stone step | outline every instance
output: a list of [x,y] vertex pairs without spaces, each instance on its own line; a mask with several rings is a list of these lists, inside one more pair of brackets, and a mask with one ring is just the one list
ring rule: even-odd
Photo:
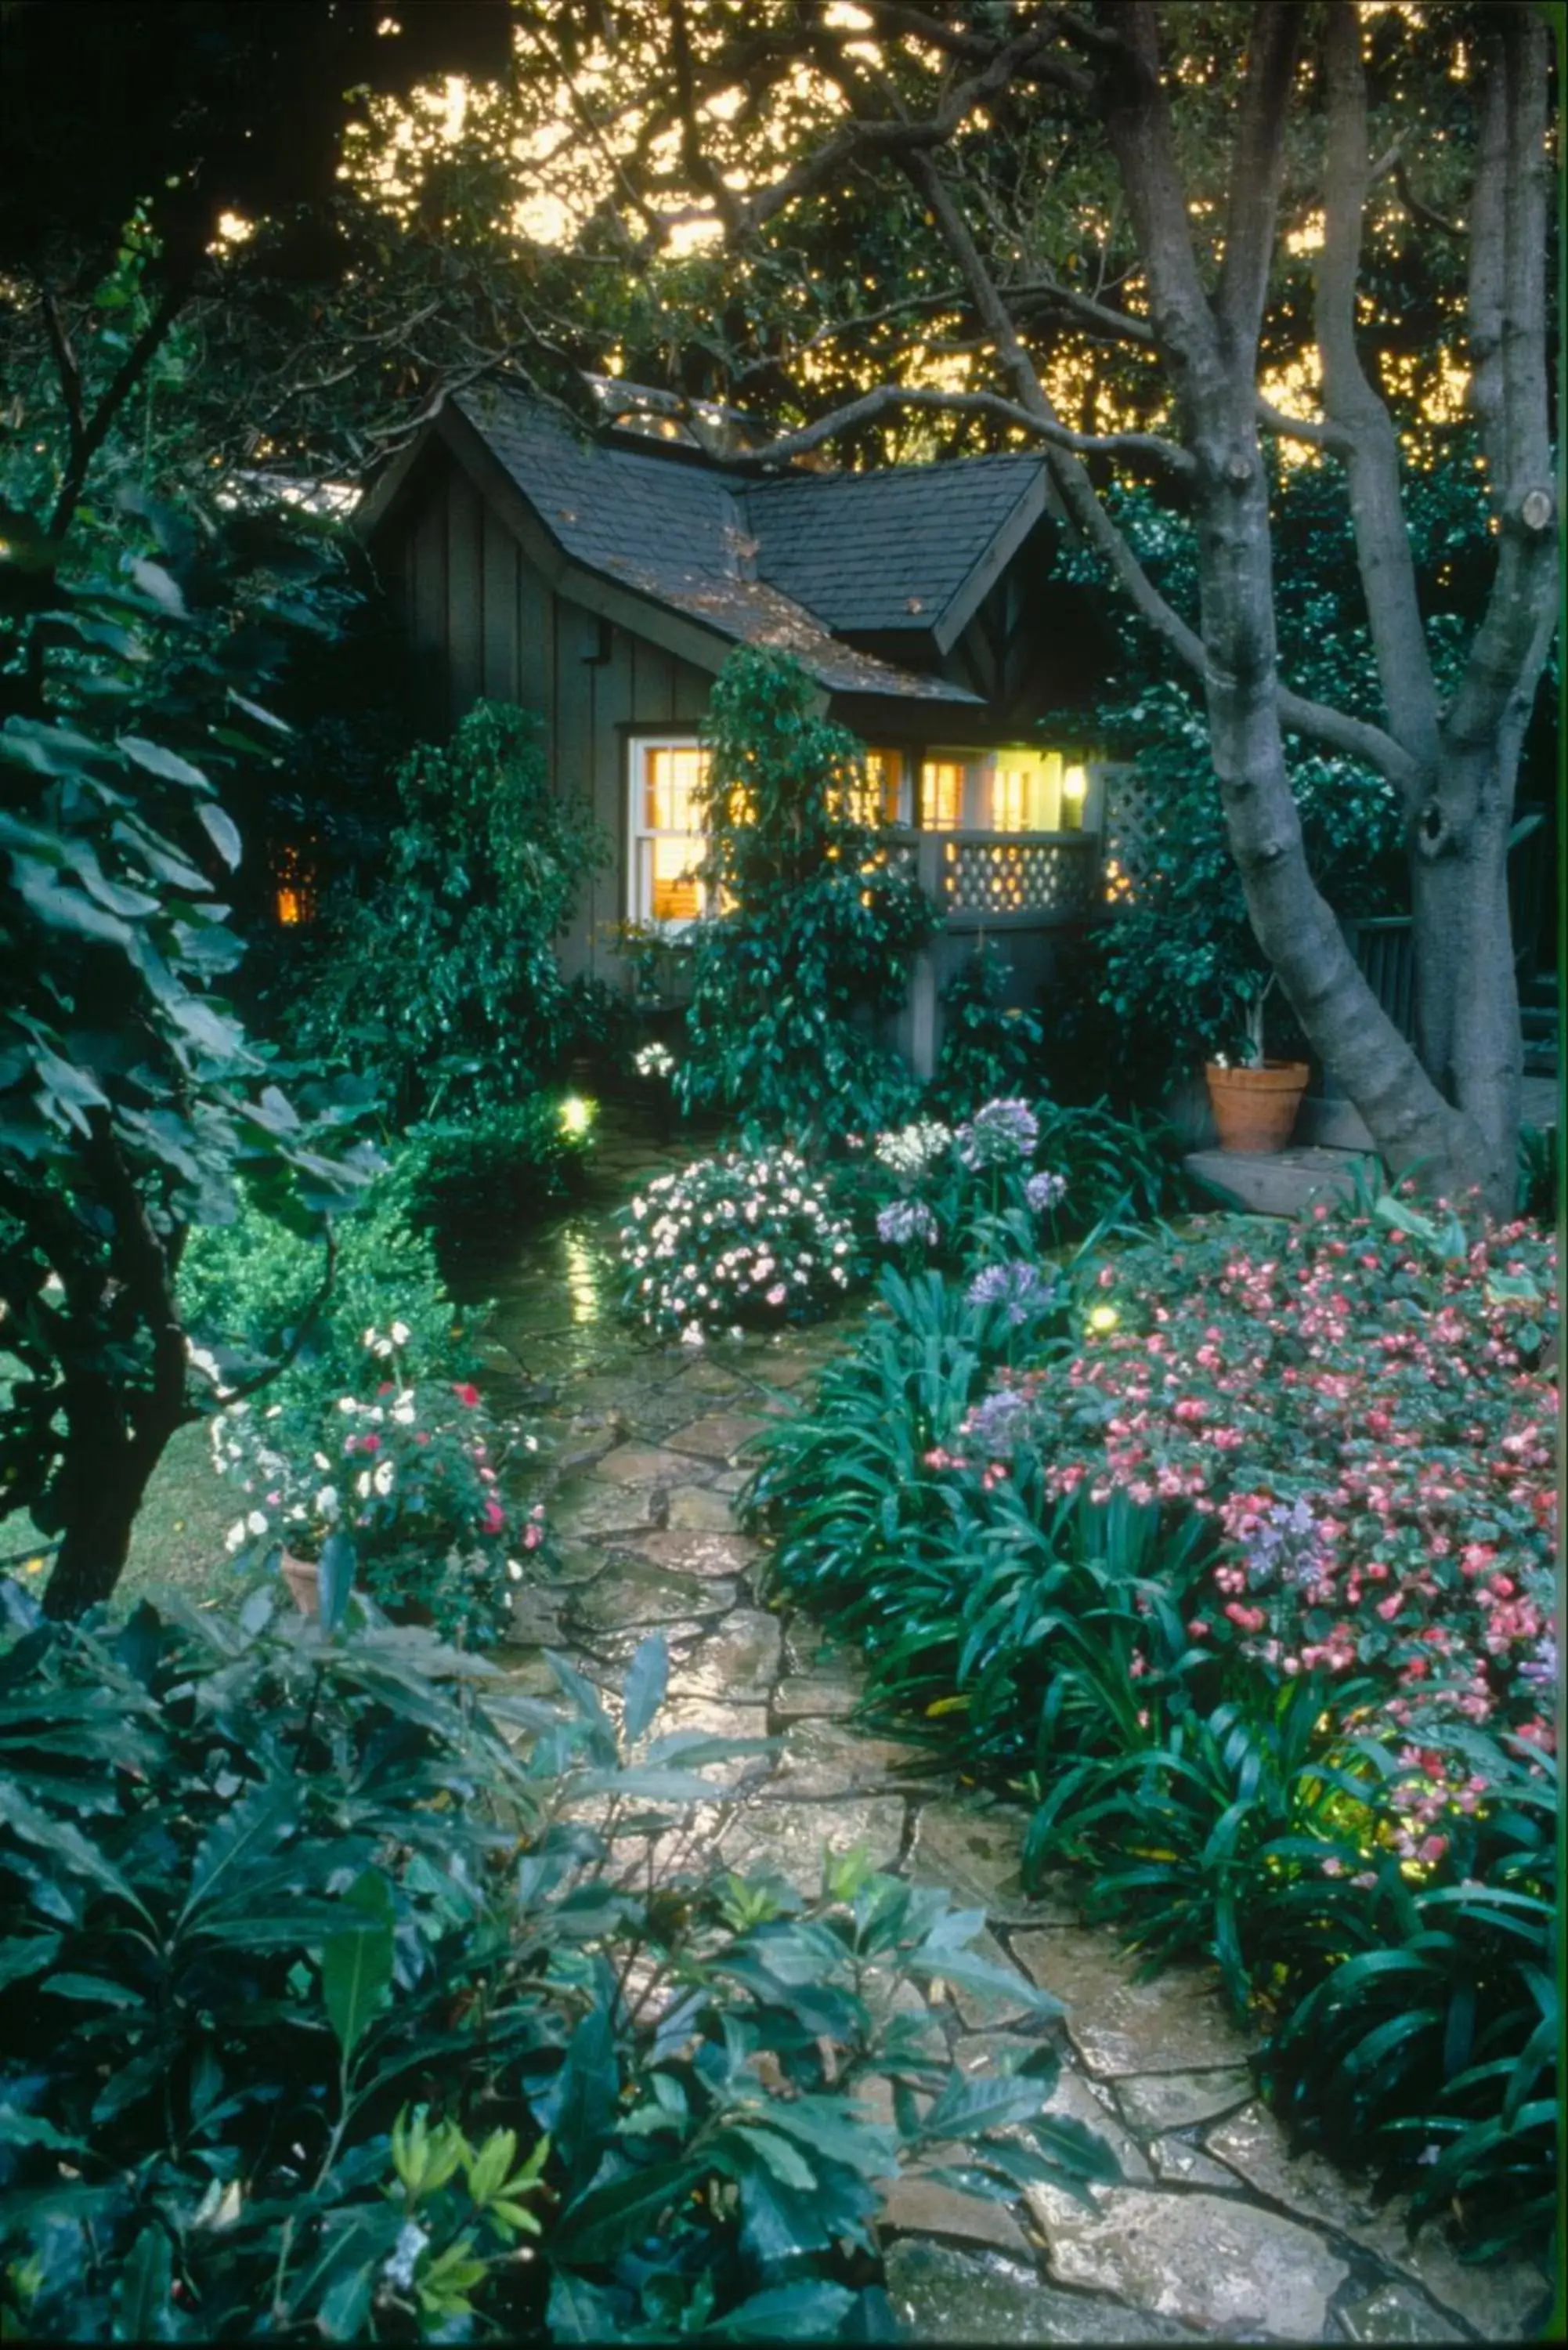
[[1279,1153],[1251,1155],[1209,1149],[1189,1152],[1182,1161],[1184,1171],[1194,1183],[1229,1206],[1251,1212],[1293,1218],[1304,1214],[1315,1200],[1353,1196],[1358,1169],[1376,1183],[1379,1163],[1366,1152],[1310,1145],[1295,1145]]

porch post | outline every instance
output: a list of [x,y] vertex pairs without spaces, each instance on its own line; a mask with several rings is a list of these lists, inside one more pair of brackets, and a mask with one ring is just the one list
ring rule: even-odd
[[[937,961],[934,940],[918,951],[912,968],[910,988],[910,1057],[915,1075],[924,1082],[936,1074],[938,1002]],[[946,928],[941,861],[942,836],[927,832],[917,837],[917,879],[925,897],[937,908]]]

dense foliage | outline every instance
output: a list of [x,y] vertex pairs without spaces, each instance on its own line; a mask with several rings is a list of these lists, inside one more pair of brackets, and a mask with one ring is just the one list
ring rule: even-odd
[[554,941],[604,848],[587,809],[551,790],[534,719],[512,705],[478,702],[444,744],[417,747],[394,776],[399,812],[379,879],[366,899],[340,902],[325,916],[322,953],[301,982],[296,1045],[336,1066],[351,1066],[378,1085],[396,1125],[513,1107],[572,1050],[579,1026],[576,1002],[558,966]]
[[957,968],[942,991],[942,1035],[938,1064],[930,1092],[932,1105],[949,1115],[986,1097],[1029,1089],[1030,1081],[1037,1077],[1044,1031],[1035,1013],[1009,1002],[1012,972],[1007,957],[984,939]]
[[214,782],[263,748],[272,720],[260,702],[276,642],[240,625],[237,606],[282,605],[289,542],[283,529],[210,531],[130,494],[67,550],[25,511],[8,514],[0,557],[0,658],[28,713],[10,715],[0,733],[7,805],[0,841],[9,863],[0,925],[0,1284],[7,1350],[18,1367],[0,1440],[0,1513],[27,1508],[41,1534],[62,1538],[48,1605],[70,1612],[113,1588],[144,1486],[174,1430],[192,1413],[174,1281],[188,1232],[233,1215],[241,1186],[306,1226],[362,1180],[361,1150],[333,1156],[360,1107],[351,1085],[282,1092],[218,988],[241,954],[219,892],[243,846]]
[[731,655],[711,691],[705,735],[709,758],[701,798],[709,850],[701,870],[710,910],[694,933],[686,1057],[675,1078],[682,1106],[729,1112],[771,1138],[794,1141],[875,1126],[904,1105],[915,1090],[909,1072],[876,1037],[875,1023],[896,1009],[907,991],[909,954],[929,935],[934,920],[913,880],[878,854],[875,834],[855,817],[853,798],[865,783],[864,750],[844,729],[815,715],[813,684],[794,659],[742,647]]
[[180,1266],[179,1293],[182,1317],[197,1352],[196,1365],[217,1388],[244,1384],[276,1367],[257,1398],[263,1408],[319,1409],[353,1384],[363,1368],[363,1331],[395,1316],[409,1329],[426,1376],[465,1378],[473,1368],[472,1313],[459,1313],[448,1293],[431,1233],[411,1222],[393,1173],[375,1178],[361,1206],[334,1223],[330,1264],[323,1241],[304,1238],[258,1209],[247,1209],[232,1222],[193,1232]]
[[1468,1231],[1392,1199],[1265,1238],[1247,1226],[1077,1258],[1033,1328],[1023,1359],[979,1276],[888,1274],[862,1335],[803,1412],[769,1431],[746,1504],[774,1538],[782,1584],[866,1646],[875,1711],[1035,1795],[1029,1865],[1079,1864],[1091,1911],[1115,1920],[1149,1960],[1208,1957],[1268,2030],[1262,2077],[1309,2137],[1414,2186],[1417,2215],[1458,2210],[1469,2251],[1541,2236],[1551,2220],[1556,2011],[1552,1440],[1554,1264],[1550,1242],[1523,1227]]
[[[123,1628],[26,1629],[0,1657],[0,1727],[11,1765],[0,1828],[0,1895],[7,1991],[0,2050],[5,2321],[36,2338],[449,2339],[470,2333],[562,2340],[864,2338],[888,2324],[875,2282],[877,2184],[909,2168],[984,2194],[1116,2175],[1114,2160],[1080,2124],[1045,2114],[1056,2064],[1046,2043],[1015,2075],[957,2074],[909,1987],[935,1978],[992,1989],[1007,1977],[969,1950],[979,1917],[830,1855],[815,1898],[732,1874],[706,1852],[689,1807],[713,1799],[700,1766],[750,1749],[656,1727],[668,1669],[660,1642],[644,1643],[627,1675],[618,1729],[597,1691],[559,1661],[566,1709],[506,1697],[482,1666],[365,1609],[329,1635],[276,1610],[262,1587],[241,1614],[142,1607]],[[890,2117],[875,2121],[859,2099],[881,2085]]]

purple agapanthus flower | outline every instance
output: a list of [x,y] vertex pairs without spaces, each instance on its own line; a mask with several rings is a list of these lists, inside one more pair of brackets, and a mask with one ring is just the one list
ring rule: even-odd
[[889,1203],[877,1216],[877,1229],[879,1239],[886,1243],[896,1245],[921,1244],[927,1246],[934,1245],[939,1236],[937,1221],[930,1209],[921,1201],[900,1198]]
[[1558,1645],[1554,1636],[1547,1633],[1537,1644],[1532,1659],[1519,1667],[1519,1678],[1539,1685],[1555,1687],[1559,1679],[1560,1667]]
[[970,1446],[989,1460],[1004,1461],[1011,1459],[1023,1433],[1031,1409],[1025,1398],[1015,1390],[1002,1386],[989,1393],[968,1415],[960,1430]]
[[966,1293],[967,1302],[975,1306],[1003,1306],[1007,1322],[1014,1327],[1044,1313],[1053,1304],[1055,1294],[1054,1283],[1044,1277],[1037,1267],[1023,1260],[987,1266],[973,1278]]
[[962,1164],[971,1170],[988,1166],[1011,1164],[1031,1159],[1038,1142],[1039,1129],[1036,1117],[1023,1099],[1000,1097],[980,1107],[972,1120],[958,1128],[956,1139]]
[[1068,1188],[1066,1177],[1054,1171],[1042,1170],[1030,1178],[1025,1186],[1025,1198],[1031,1211],[1043,1214],[1054,1208],[1065,1195]]
[[1275,1503],[1244,1545],[1249,1582],[1254,1588],[1277,1579],[1309,1590],[1323,1580],[1324,1564],[1315,1521],[1307,1502],[1299,1498],[1291,1505]]

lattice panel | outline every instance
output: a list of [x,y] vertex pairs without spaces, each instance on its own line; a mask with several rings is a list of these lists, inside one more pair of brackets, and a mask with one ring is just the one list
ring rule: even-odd
[[1132,894],[1155,868],[1159,850],[1160,823],[1156,794],[1136,765],[1128,764],[1104,768],[1105,803],[1104,848],[1107,899]]
[[1088,913],[1093,906],[1096,843],[1091,836],[1082,842],[1021,838],[1001,841],[961,839],[945,844],[942,879],[948,910],[954,912],[1003,914],[1041,913],[1062,919]]

